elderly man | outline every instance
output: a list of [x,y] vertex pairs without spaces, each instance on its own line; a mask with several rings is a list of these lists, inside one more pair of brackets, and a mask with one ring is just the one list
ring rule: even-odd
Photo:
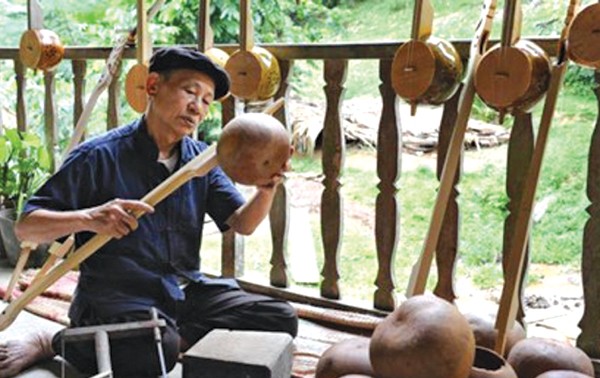
[[[285,167],[266,185],[258,187],[253,197],[246,202],[221,170],[215,167],[207,176],[192,179],[154,208],[138,200],[173,172],[207,148],[206,144],[192,139],[190,135],[206,115],[210,104],[229,93],[229,78],[225,71],[201,53],[181,48],[167,48],[156,51],[151,60],[146,85],[148,104],[144,116],[128,125],[110,131],[84,143],[71,153],[57,173],[51,177],[29,201],[15,229],[19,239],[45,243],[75,232],[77,246],[82,245],[95,234],[108,234],[115,238],[81,264],[79,282],[70,310],[71,327],[118,323],[149,319],[149,310],[154,307],[168,324],[161,338],[168,370],[172,369],[179,355],[214,328],[287,332],[295,337],[297,330],[297,317],[293,308],[285,302],[244,292],[234,280],[206,278],[199,271],[199,252],[205,215],[210,215],[222,232],[230,228],[242,234],[250,234],[267,215]],[[66,343],[57,335],[36,335],[0,346],[0,377],[9,377],[41,359],[49,358],[64,350],[64,357],[82,373],[96,373],[96,362],[93,342]],[[151,335],[111,341],[111,356],[115,375],[124,377],[155,376],[161,372],[155,345]],[[131,214],[139,209],[149,214],[138,220]]]

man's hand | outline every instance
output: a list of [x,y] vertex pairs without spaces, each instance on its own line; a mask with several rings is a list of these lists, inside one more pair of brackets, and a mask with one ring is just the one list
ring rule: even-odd
[[144,202],[137,200],[114,199],[102,205],[86,210],[87,220],[88,225],[86,228],[90,231],[100,234],[109,235],[114,238],[119,239],[127,235],[138,227],[138,223],[137,219],[134,215],[135,212],[140,211],[144,213],[154,213],[154,208]]
[[[266,182],[258,183],[256,186],[257,190],[262,191],[273,191],[279,184],[283,183],[286,177],[285,173],[291,170],[292,166],[291,165],[291,161],[289,158],[281,168],[280,171],[276,173]],[[293,146],[290,150],[290,157],[293,155],[294,149]]]

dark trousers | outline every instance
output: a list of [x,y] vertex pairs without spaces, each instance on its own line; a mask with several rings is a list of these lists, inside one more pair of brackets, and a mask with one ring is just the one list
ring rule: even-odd
[[[248,330],[284,332],[296,337],[298,322],[295,310],[288,303],[268,297],[249,293],[227,284],[221,285],[216,281],[209,285],[192,283],[185,288],[186,299],[180,305],[177,311],[177,319],[172,319],[161,314],[167,321],[167,326],[162,333],[162,344],[167,370],[171,370],[175,366],[180,350],[180,340],[191,346],[212,330],[217,328],[237,330]],[[157,351],[152,332],[147,335],[110,340],[111,360],[114,376],[131,378],[140,377],[157,377],[161,372]],[[81,372],[91,375],[97,373],[95,349],[93,341],[63,342],[60,331],[54,337],[53,346],[56,353],[61,355]],[[137,311],[101,319],[91,316],[80,324],[73,324],[71,327],[118,323],[150,319],[149,311]]]

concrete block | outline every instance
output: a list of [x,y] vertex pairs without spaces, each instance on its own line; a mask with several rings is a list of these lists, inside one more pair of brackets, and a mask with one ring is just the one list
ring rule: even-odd
[[232,331],[219,329],[212,331],[187,351],[183,357],[183,378],[287,378],[291,377],[293,345],[293,340],[291,336],[285,333],[273,332],[245,331]]

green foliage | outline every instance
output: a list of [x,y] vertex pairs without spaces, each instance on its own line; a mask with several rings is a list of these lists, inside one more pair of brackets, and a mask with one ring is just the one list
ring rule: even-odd
[[570,88],[575,94],[583,96],[590,95],[591,93],[590,89],[595,87],[594,71],[588,68],[586,68],[573,64],[571,64],[566,73],[564,82],[566,86]]
[[30,132],[20,132],[15,129],[5,129],[3,135],[0,135],[0,205],[2,208],[15,207],[19,213],[24,202],[41,184],[47,177],[49,173],[50,161],[47,151],[40,138],[36,135]]
[[471,111],[471,117],[477,119],[487,122],[492,123],[498,123],[498,112],[495,110],[489,107],[483,102],[479,96],[475,96],[475,97]]
[[[322,39],[325,35],[340,32],[342,28],[339,18],[340,10],[329,10],[321,4],[311,1],[304,1],[296,2],[285,0],[255,0],[252,7],[252,14],[256,43],[315,41]],[[189,44],[195,44],[197,40],[197,16],[200,2],[191,2],[180,0],[174,0],[167,3],[160,13],[157,23],[162,28],[177,25],[178,27],[171,33],[171,37],[164,43]],[[214,33],[214,39],[216,43],[238,43],[240,28],[239,0],[224,0],[219,2],[211,2],[211,27]]]
[[473,282],[478,288],[486,290],[487,289],[491,289],[497,286],[499,282],[502,282],[503,278],[501,264],[495,263],[489,263],[480,266],[472,272],[472,278]]
[[213,102],[209,108],[209,113],[207,116],[198,128],[198,132],[201,139],[209,144],[215,142],[219,139],[221,132],[222,128],[221,115],[221,108],[220,103]]

